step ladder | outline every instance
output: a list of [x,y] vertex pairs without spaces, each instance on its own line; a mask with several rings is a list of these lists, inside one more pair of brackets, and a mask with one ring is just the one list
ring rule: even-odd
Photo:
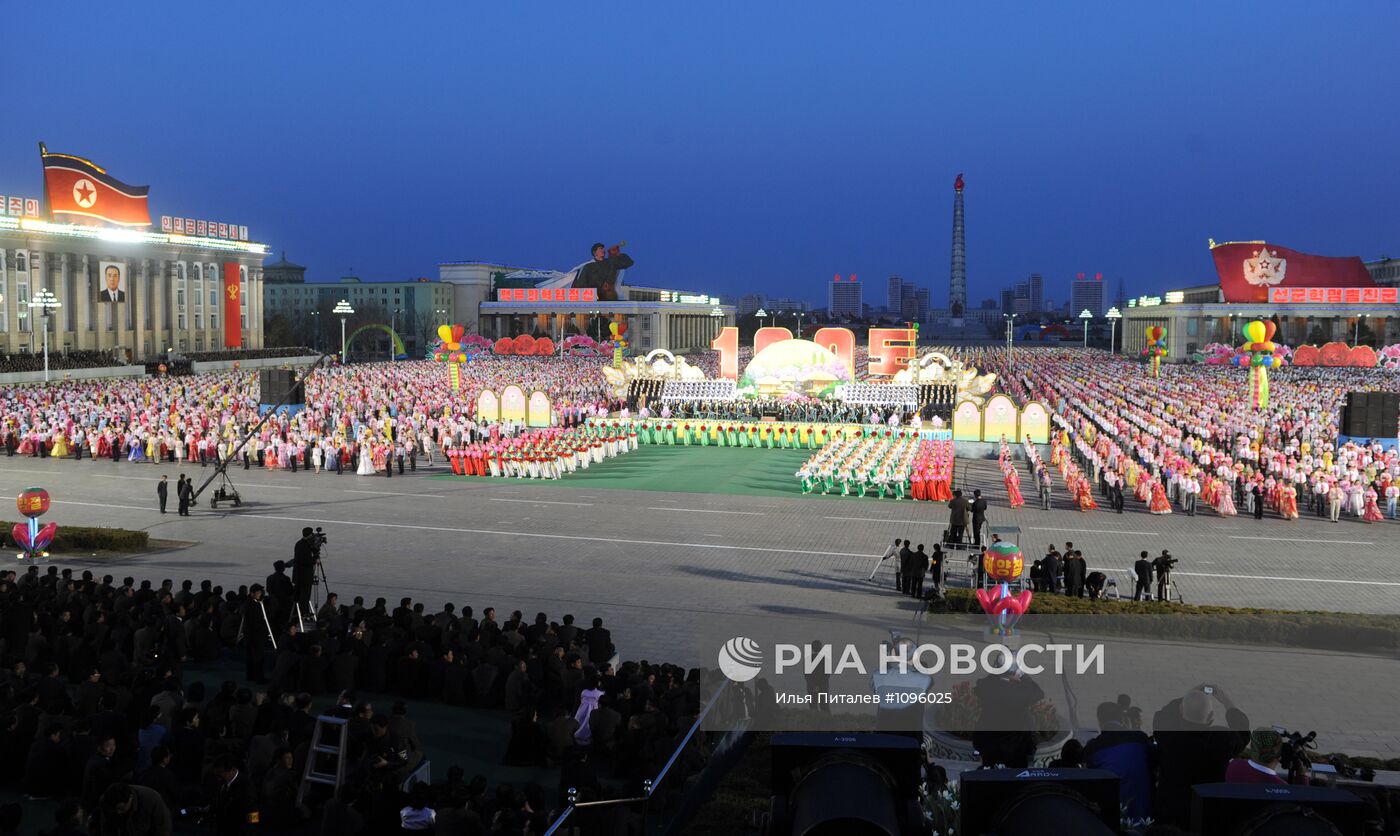
[[[345,767],[348,721],[342,718],[323,715],[317,717],[295,803],[302,806],[310,784],[320,784],[332,787],[332,793],[338,792],[345,775]],[[319,769],[320,761],[334,759],[334,772],[327,772]],[[327,739],[330,734],[335,735],[335,743],[330,743]]]

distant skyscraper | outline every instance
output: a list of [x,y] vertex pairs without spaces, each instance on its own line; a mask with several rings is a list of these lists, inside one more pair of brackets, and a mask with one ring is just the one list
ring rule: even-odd
[[930,309],[930,293],[929,289],[925,287],[915,289],[915,310],[913,320],[921,322],[928,318]]
[[764,306],[764,296],[761,294],[745,294],[738,299],[737,306],[737,311],[738,315],[743,316],[751,315]]
[[856,274],[852,274],[848,280],[843,281],[840,274],[836,274],[829,286],[828,298],[829,302],[828,307],[829,314],[834,318],[849,317],[859,318],[863,316],[863,309],[862,286],[858,283]]
[[892,313],[897,314],[902,310],[903,298],[903,290],[904,284],[901,276],[892,276],[888,278],[887,295],[887,309]]
[[955,193],[953,211],[952,249],[950,277],[949,308],[951,315],[956,318],[961,316],[966,307],[966,268],[964,226],[963,175],[959,173],[954,184]]
[[1044,310],[1043,306],[1044,302],[1043,293],[1043,279],[1041,274],[1037,273],[1032,273],[1028,280],[1029,311],[1038,312]]
[[1118,282],[1117,294],[1114,305],[1121,308],[1126,306],[1126,299],[1125,282],[1121,276]]
[[1096,317],[1103,316],[1107,308],[1106,299],[1107,295],[1101,273],[1097,273],[1090,277],[1083,273],[1079,273],[1072,285],[1070,311],[1071,317],[1077,317],[1080,312],[1087,309]]

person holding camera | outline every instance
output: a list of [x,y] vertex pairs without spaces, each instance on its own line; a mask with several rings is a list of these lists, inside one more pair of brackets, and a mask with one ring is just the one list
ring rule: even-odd
[[303,527],[302,536],[294,546],[292,581],[296,605],[299,606],[303,615],[309,615],[312,589],[315,577],[316,566],[320,558],[321,539],[311,527]]
[[1251,732],[1249,744],[1243,755],[1230,761],[1226,768],[1224,780],[1228,783],[1277,784],[1288,784],[1287,780],[1278,773],[1281,764],[1284,740],[1282,735],[1274,728],[1263,727],[1255,729]]
[[1152,561],[1152,566],[1157,578],[1157,598],[1158,602],[1168,600],[1168,588],[1170,584],[1170,574],[1171,570],[1179,560],[1170,555],[1168,550],[1164,549],[1161,555]]
[[[1165,706],[1154,717],[1152,726],[1159,753],[1159,774],[1155,818],[1170,823],[1184,825],[1189,818],[1192,785],[1224,782],[1228,764],[1250,740],[1250,721],[1222,689],[1203,683]],[[1217,704],[1224,709],[1226,725],[1222,727],[1215,724]]]

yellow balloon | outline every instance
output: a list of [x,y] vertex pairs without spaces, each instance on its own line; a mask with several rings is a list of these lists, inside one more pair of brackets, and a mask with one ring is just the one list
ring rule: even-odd
[[437,334],[443,342],[450,342],[452,339],[452,329],[450,325],[445,324],[439,326],[437,330]]
[[1264,322],[1256,320],[1248,323],[1244,327],[1243,332],[1249,342],[1263,342],[1266,332]]

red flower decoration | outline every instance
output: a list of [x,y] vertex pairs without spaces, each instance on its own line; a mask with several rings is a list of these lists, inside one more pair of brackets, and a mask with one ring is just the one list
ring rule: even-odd
[[527,334],[523,334],[514,338],[514,353],[518,355],[530,355],[534,353],[536,341],[533,336]]
[[514,353],[514,342],[509,338],[502,337],[495,342],[493,349],[496,354],[503,355],[509,355]]
[[552,340],[548,338],[541,338],[535,341],[534,348],[534,353],[538,356],[550,356],[554,354],[556,347]]

